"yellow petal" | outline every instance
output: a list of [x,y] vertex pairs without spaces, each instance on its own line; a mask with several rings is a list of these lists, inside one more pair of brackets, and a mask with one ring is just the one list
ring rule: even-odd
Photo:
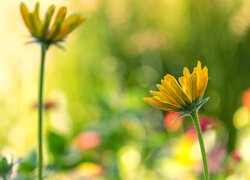
[[154,96],[158,96],[161,100],[162,101],[166,103],[172,104],[172,105],[177,107],[180,108],[180,106],[170,97],[165,93],[160,91],[150,91],[150,93]]
[[201,97],[204,93],[207,86],[208,80],[208,70],[206,66],[205,66],[201,72],[200,77],[200,82],[198,88],[198,96]]
[[65,18],[67,12],[67,8],[65,7],[61,7],[58,11],[55,18],[54,22],[49,33],[48,40],[52,40],[58,33],[60,30],[62,24]]
[[171,84],[169,83],[171,82],[165,82],[167,81],[163,80],[161,82],[163,86],[163,91],[164,89],[163,93],[164,92],[172,98],[179,106],[184,107],[186,104],[184,100],[180,97],[179,96],[175,90],[176,89],[173,89]]
[[188,68],[185,67],[183,71],[183,73],[184,77],[188,79],[190,77],[190,73],[188,69]]
[[180,98],[185,105],[187,103],[185,102],[191,103],[187,95],[180,86],[176,80],[175,77],[174,77],[169,74],[167,74],[164,78],[166,82],[170,84],[173,89]]
[[197,67],[195,68],[198,74],[199,73],[201,72],[201,62],[199,60],[197,63]]
[[29,12],[26,5],[22,2],[21,1],[20,8],[21,14],[24,22],[28,29],[31,31],[31,24],[29,14]]
[[180,109],[180,108],[176,106],[171,104],[172,103],[163,102],[158,96],[154,96],[156,97],[153,97],[153,99],[156,103],[164,105],[164,107],[168,108],[169,110],[167,111],[176,111]]
[[183,90],[178,83],[175,78],[170,81],[172,87],[175,91],[178,96],[186,103],[184,104],[188,103],[192,103],[191,102],[187,95]]
[[164,80],[167,82],[169,82],[173,79],[175,78],[171,75],[169,74],[168,73],[165,77],[164,75]]
[[86,17],[83,16],[79,14],[74,14],[70,16],[64,21],[64,23],[62,25],[61,29],[57,36],[53,39],[58,40],[59,40],[63,38],[68,34],[71,32],[84,21],[86,20]]
[[33,23],[32,21],[35,30],[39,38],[40,36],[41,38],[41,33],[42,23],[40,18],[39,11],[40,6],[39,2],[37,2],[34,10],[32,14],[32,19]]
[[172,106],[172,105],[165,103],[161,102],[161,101],[154,97],[152,98],[146,97],[142,99],[144,100],[144,101],[152,105],[153,106],[162,110],[169,111],[175,111],[179,109],[177,108]]
[[179,77],[179,81],[182,87],[182,88],[189,98],[190,100],[191,98],[191,97],[189,89],[187,83],[187,79],[183,76],[181,77]]
[[55,18],[54,22],[58,21],[60,19],[64,19],[66,15],[67,11],[67,8],[63,6],[64,7],[60,7],[55,17]]
[[31,26],[30,30],[35,37],[39,37],[39,32],[37,27],[35,23],[37,23],[34,21],[36,21],[34,16],[33,13],[29,13],[29,17],[31,24],[30,22]]
[[188,81],[188,86],[190,91],[192,103],[193,101],[194,103],[197,98],[198,91],[197,90],[197,75],[196,73],[192,73],[189,78]]
[[197,66],[197,71],[200,72],[201,72],[201,63],[202,62],[198,61]]
[[199,62],[198,60],[197,67],[195,67],[193,72],[197,74],[197,87],[199,87],[200,81],[201,65],[200,60]]
[[55,10],[55,6],[53,5],[51,5],[48,9],[43,20],[43,26],[41,32],[43,40],[44,39],[45,39],[48,33],[48,30],[52,17]]

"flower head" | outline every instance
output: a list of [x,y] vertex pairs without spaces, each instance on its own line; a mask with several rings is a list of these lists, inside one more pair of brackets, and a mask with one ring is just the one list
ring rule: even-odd
[[145,101],[153,106],[158,108],[162,110],[169,111],[181,112],[181,114],[176,120],[186,115],[191,114],[195,110],[200,108],[209,98],[203,99],[203,95],[207,86],[208,78],[208,71],[207,67],[201,68],[201,64],[199,60],[196,68],[195,67],[191,75],[189,71],[185,66],[183,73],[183,76],[179,78],[179,84],[174,77],[169,74],[166,75],[162,81],[161,79],[161,84],[157,84],[158,91],[149,91],[154,97],[148,97],[144,98]]
[[20,5],[21,14],[24,22],[26,26],[35,40],[35,42],[41,43],[49,47],[49,45],[53,44],[57,44],[60,42],[64,41],[64,40],[70,32],[71,32],[77,27],[84,21],[86,20],[86,17],[78,13],[75,13],[71,15],[66,18],[67,8],[65,7],[60,7],[56,15],[52,24],[51,24],[53,13],[54,15],[55,10],[55,6],[51,5],[48,9],[42,21],[39,14],[39,9],[40,5],[38,1],[33,11],[34,12],[29,12],[27,6],[22,2]]

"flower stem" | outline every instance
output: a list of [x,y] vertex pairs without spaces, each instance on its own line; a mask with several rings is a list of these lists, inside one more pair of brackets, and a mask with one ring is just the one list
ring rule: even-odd
[[43,179],[43,140],[42,135],[43,137],[42,129],[42,125],[43,125],[42,121],[43,109],[43,90],[44,72],[44,64],[45,60],[46,48],[44,45],[41,45],[41,60],[40,71],[39,84],[38,101],[38,179],[41,180]]
[[209,180],[209,174],[207,160],[205,148],[203,139],[202,134],[202,133],[199,122],[198,112],[197,110],[195,111],[191,114],[196,130],[200,146],[201,153],[203,162],[204,174],[204,178],[205,180]]

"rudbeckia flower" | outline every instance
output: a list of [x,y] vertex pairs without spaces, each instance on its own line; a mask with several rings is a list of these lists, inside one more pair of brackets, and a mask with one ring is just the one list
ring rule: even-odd
[[86,20],[86,17],[78,13],[75,13],[71,15],[66,18],[67,8],[65,7],[60,7],[55,16],[53,23],[51,23],[53,14],[54,14],[55,10],[55,6],[51,5],[48,9],[43,19],[41,20],[39,13],[39,9],[40,5],[38,1],[33,11],[34,12],[29,12],[27,6],[22,2],[20,6],[21,14],[24,22],[26,26],[35,40],[35,42],[41,43],[48,47],[52,44],[57,44],[60,42],[64,41],[64,40],[68,35],[70,33],[84,21]]
[[174,77],[169,74],[166,75],[162,81],[161,79],[161,84],[157,84],[158,91],[149,91],[154,97],[145,97],[144,100],[145,101],[153,106],[162,110],[169,111],[179,112],[181,113],[175,120],[179,119],[184,116],[189,115],[193,112],[201,107],[209,98],[203,99],[203,95],[207,86],[208,78],[208,71],[207,67],[201,68],[201,64],[199,60],[197,66],[190,75],[189,69],[185,67],[183,72],[183,76],[179,78],[179,84]]

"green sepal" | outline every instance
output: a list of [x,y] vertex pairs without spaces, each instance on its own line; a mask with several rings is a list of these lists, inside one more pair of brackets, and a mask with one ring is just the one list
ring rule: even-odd
[[177,116],[178,117],[174,119],[171,123],[173,123],[181,118],[185,117],[186,116],[191,115],[189,113],[183,112],[185,113],[181,113],[181,114]]
[[199,102],[196,108],[198,110],[211,98],[209,97],[206,98],[200,101]]

